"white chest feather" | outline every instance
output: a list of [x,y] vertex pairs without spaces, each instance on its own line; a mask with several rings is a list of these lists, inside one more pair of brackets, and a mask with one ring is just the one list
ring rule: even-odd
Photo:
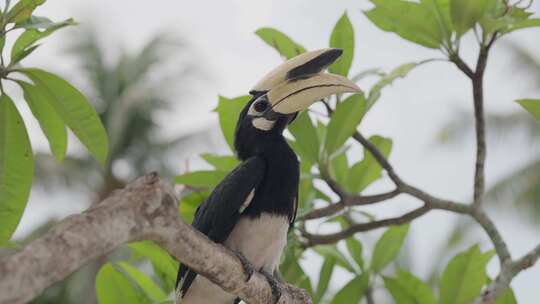
[[244,217],[240,219],[227,239],[224,244],[227,247],[243,254],[251,263],[256,270],[263,268],[267,271],[271,273],[275,270],[279,263],[281,255],[287,241],[287,233],[289,226],[289,222],[286,216],[263,214],[259,217],[255,218]]

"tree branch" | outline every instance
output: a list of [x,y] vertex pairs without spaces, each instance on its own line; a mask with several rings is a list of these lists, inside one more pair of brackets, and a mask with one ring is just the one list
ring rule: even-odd
[[477,302],[484,304],[493,304],[499,295],[500,296],[509,286],[513,278],[522,271],[535,265],[535,263],[540,259],[540,244],[535,247],[535,248],[525,255],[517,260],[512,262],[508,261],[502,265],[501,270],[497,278],[488,285]]
[[[50,231],[15,254],[0,259],[0,304],[26,303],[41,293],[47,287],[61,280],[91,260],[110,252],[120,245],[133,241],[152,239],[180,261],[228,291],[251,303],[272,303],[272,293],[269,284],[260,273],[255,273],[247,283],[242,265],[236,256],[223,246],[213,243],[202,234],[183,222],[178,217],[177,201],[171,187],[159,179],[156,174],[150,174],[139,179],[83,213],[67,217]],[[303,290],[287,285],[284,289],[279,303],[311,303],[309,297]]]

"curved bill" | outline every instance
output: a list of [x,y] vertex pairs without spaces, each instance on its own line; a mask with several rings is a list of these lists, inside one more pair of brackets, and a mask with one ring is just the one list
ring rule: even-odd
[[268,100],[272,106],[272,110],[277,113],[288,114],[298,112],[308,108],[313,103],[331,95],[336,94],[350,92],[361,92],[361,89],[354,83],[348,79],[340,75],[325,73],[320,73],[308,78],[283,83],[268,92]]
[[350,92],[362,92],[356,84],[345,77],[336,74],[324,73],[324,70],[341,56],[343,50],[332,48],[327,48],[304,53],[286,61],[274,69],[263,78],[250,92],[251,94],[262,93],[266,93],[273,113],[292,114],[308,108],[313,103],[325,97],[335,94]]

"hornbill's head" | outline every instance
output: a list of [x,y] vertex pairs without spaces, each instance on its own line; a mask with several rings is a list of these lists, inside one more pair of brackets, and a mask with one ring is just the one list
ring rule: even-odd
[[306,109],[315,102],[333,94],[349,92],[359,92],[360,88],[353,82],[342,76],[324,72],[324,70],[341,56],[343,50],[330,48],[303,53],[286,61],[274,69],[264,77],[257,84],[250,92],[252,98],[241,112],[237,123],[235,135],[235,147],[240,158],[244,159],[258,153],[262,150],[275,144],[277,140],[283,140],[282,133],[285,128],[297,115],[301,111]]

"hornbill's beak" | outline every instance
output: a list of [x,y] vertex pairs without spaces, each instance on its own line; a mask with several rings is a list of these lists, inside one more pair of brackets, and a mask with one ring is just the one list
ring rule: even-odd
[[343,76],[329,73],[323,73],[325,69],[340,57],[342,53],[341,49],[328,48],[304,53],[286,61],[267,74],[249,93],[256,94],[266,92],[273,113],[292,114],[308,108],[313,103],[323,98],[337,93],[354,92],[361,92],[360,88],[353,82]]

